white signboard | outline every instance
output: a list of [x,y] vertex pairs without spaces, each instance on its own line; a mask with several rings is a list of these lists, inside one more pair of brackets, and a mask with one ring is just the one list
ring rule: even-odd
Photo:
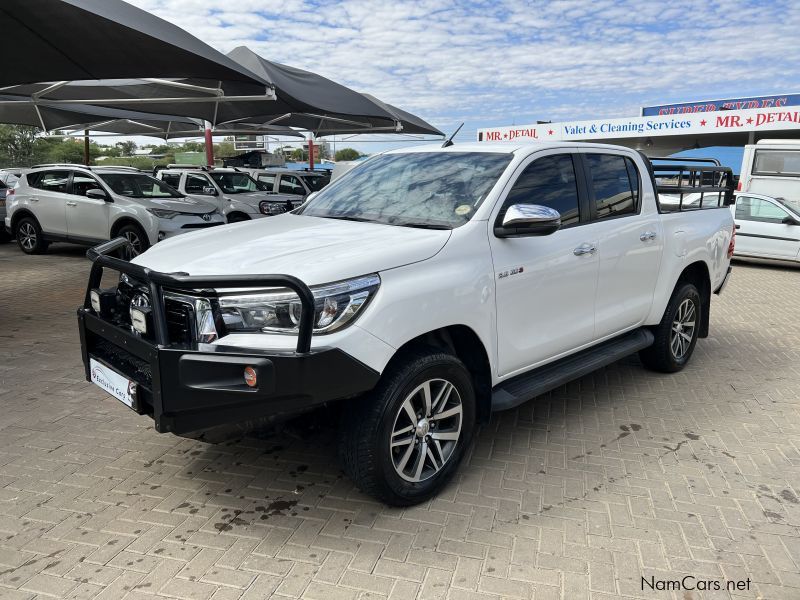
[[738,133],[800,129],[800,107],[784,107],[695,113],[691,114],[667,115],[609,119],[599,119],[568,122],[486,128],[478,129],[478,142],[537,141],[578,141],[682,135],[699,135],[729,133]]
[[135,390],[135,383],[95,360],[90,358],[90,374],[92,382],[121,401],[133,409]]

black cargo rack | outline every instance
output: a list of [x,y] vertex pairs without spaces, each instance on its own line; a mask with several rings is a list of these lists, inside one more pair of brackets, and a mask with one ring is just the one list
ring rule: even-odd
[[91,292],[100,286],[104,268],[108,268],[133,277],[147,284],[150,290],[156,343],[163,347],[169,344],[163,294],[163,288],[178,290],[193,290],[213,288],[247,288],[280,287],[288,288],[297,294],[302,308],[299,322],[296,352],[301,355],[310,351],[315,311],[315,302],[313,294],[306,284],[293,276],[281,274],[263,275],[207,276],[190,276],[185,274],[160,272],[107,255],[129,244],[128,240],[120,237],[87,250],[87,257],[92,261],[92,265],[84,301],[84,309],[91,309]]
[[[725,207],[734,204],[735,179],[731,168],[721,166],[717,159],[673,157],[648,158],[660,213]],[[666,202],[662,195],[675,196],[675,203]],[[697,196],[686,203],[687,195]],[[654,164],[654,161],[661,161],[668,164]]]

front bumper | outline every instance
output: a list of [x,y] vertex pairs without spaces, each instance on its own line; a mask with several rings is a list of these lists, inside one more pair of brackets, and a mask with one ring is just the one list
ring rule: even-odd
[[158,240],[168,239],[174,236],[225,224],[227,220],[220,214],[214,214],[208,221],[204,220],[200,215],[181,215],[168,219],[159,219],[159,225]]
[[[357,395],[373,388],[379,379],[378,373],[338,348],[312,348],[299,337],[298,349],[275,351],[205,344],[170,344],[167,339],[149,340],[94,311],[91,306],[90,293],[99,283],[104,266],[140,278],[147,277],[154,290],[153,299],[161,296],[160,287],[170,281],[186,288],[192,286],[207,287],[211,280],[156,273],[130,263],[90,252],[94,262],[85,304],[77,310],[82,356],[87,380],[91,380],[90,361],[94,359],[133,382],[135,386],[133,409],[154,419],[156,431],[182,434],[234,423],[257,424],[281,419],[307,411],[328,402]],[[244,382],[245,367],[253,367],[257,376],[257,387],[251,387]],[[163,309],[154,303],[154,323],[164,318]],[[241,287],[245,282],[229,277],[228,285]],[[116,247],[120,244],[115,240],[100,247]],[[282,276],[269,276],[273,281]]]

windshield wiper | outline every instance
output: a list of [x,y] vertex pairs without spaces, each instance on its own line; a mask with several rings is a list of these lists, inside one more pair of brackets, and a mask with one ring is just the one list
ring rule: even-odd
[[452,229],[451,227],[442,225],[438,225],[429,223],[421,222],[397,222],[395,223],[388,223],[390,224],[399,226],[416,228],[434,230],[448,230]]
[[345,215],[307,215],[310,216],[318,216],[322,218],[341,220],[345,220],[359,222],[376,222],[371,219],[364,218],[360,217]]

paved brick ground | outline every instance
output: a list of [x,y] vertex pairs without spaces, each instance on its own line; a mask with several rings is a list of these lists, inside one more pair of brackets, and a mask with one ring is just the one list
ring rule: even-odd
[[28,257],[6,244],[0,250],[0,598],[52,597],[117,599],[188,598],[223,600],[269,598],[569,598],[728,598],[728,593],[642,591],[641,576],[667,581],[688,575],[718,581],[751,579],[750,590],[733,594],[742,598],[800,598],[800,270],[738,264],[725,296],[713,299],[712,338],[700,342],[691,366],[679,375],[662,376],[643,371],[635,358],[624,361],[494,420],[482,430],[471,457],[441,497],[411,510],[388,509],[361,495],[340,472],[333,459],[332,432],[322,431],[214,446],[155,433],[149,422],[83,381],[74,316],[88,270],[80,249],[56,245],[48,256]]

